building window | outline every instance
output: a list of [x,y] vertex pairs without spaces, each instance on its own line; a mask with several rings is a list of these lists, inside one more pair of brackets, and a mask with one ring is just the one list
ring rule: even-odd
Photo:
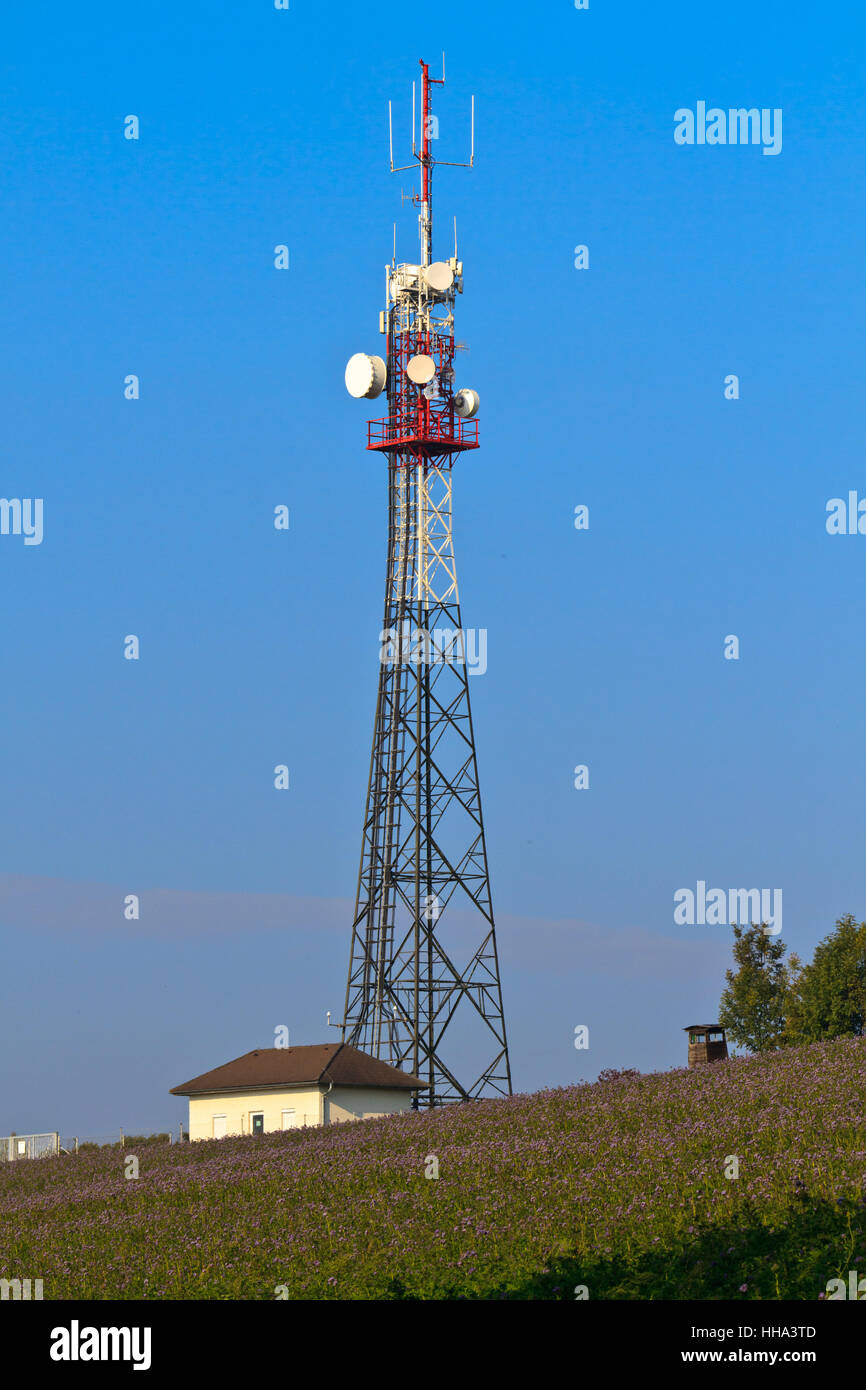
[[227,1114],[212,1115],[213,1127],[213,1137],[218,1138],[225,1137],[227,1132]]
[[282,1129],[285,1130],[297,1127],[296,1109],[292,1108],[282,1110]]
[[251,1112],[251,1133],[255,1135],[264,1133],[264,1116],[263,1112]]

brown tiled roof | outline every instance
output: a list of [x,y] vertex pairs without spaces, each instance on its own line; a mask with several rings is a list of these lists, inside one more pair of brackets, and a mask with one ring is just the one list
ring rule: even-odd
[[336,1086],[375,1087],[411,1090],[426,1089],[426,1082],[346,1044],[322,1044],[282,1048],[257,1049],[171,1089],[170,1094],[185,1096],[222,1091],[272,1089],[332,1082]]

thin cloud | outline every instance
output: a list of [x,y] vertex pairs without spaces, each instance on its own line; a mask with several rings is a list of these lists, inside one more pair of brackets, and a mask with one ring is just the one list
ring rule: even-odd
[[[355,904],[350,899],[262,893],[226,893],[142,888],[81,881],[0,874],[0,921],[6,928],[75,931],[146,931],[172,934],[202,932],[215,933],[275,929],[296,932],[344,932],[347,938]],[[705,933],[681,937],[644,927],[601,925],[576,918],[550,918],[499,913],[497,930],[504,966],[544,972],[553,967],[601,972],[624,978],[695,980],[709,970],[716,972],[730,962],[730,944],[726,934]],[[452,904],[448,909],[449,927],[472,929],[474,914]],[[138,894],[141,914],[137,921],[124,918],[124,900],[132,891]]]

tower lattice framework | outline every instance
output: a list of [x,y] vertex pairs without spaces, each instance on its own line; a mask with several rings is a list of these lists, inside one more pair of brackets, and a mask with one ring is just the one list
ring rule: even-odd
[[[386,359],[364,359],[384,369],[389,415],[368,425],[368,448],[386,456],[388,488],[388,553],[377,701],[342,1036],[345,1041],[425,1080],[420,1103],[428,1106],[512,1092],[469,689],[470,671],[486,667],[486,633],[463,629],[452,533],[453,464],[461,453],[478,448],[477,394],[455,388],[454,303],[463,286],[462,261],[432,261],[432,168],[429,70],[422,61],[422,138],[415,147],[413,94],[413,154],[421,168],[423,194],[412,198],[420,207],[421,262],[417,265],[393,264],[386,268],[386,309],[379,322],[386,335]],[[355,394],[378,395],[382,388],[380,382]]]

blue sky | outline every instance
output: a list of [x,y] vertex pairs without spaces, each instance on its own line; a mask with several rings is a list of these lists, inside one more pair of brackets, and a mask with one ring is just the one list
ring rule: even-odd
[[[413,179],[387,172],[387,99],[403,140],[419,57],[446,65],[437,156],[465,158],[470,93],[476,94],[476,170],[436,173],[437,254],[447,255],[456,214],[466,283],[458,308],[465,380],[481,392],[481,449],[456,465],[455,528],[464,623],[488,629],[488,671],[471,685],[515,1086],[525,1090],[595,1076],[602,1066],[661,1068],[683,1062],[682,1025],[716,1012],[730,945],[728,928],[674,924],[673,892],[697,884],[783,889],[785,942],[807,955],[843,911],[864,915],[864,537],[826,534],[826,501],[866,487],[863,410],[863,20],[852,7],[733,3],[724,10],[564,3],[362,7],[294,0],[284,13],[262,3],[63,7],[8,17],[0,56],[4,369],[0,375],[2,495],[44,498],[43,544],[1,535],[3,792],[0,804],[0,1008],[21,1053],[0,1075],[0,1130],[94,1133],[175,1126],[184,1110],[167,1088],[290,1029],[293,1043],[325,1039],[325,1010],[342,1008],[377,672],[386,498],[383,462],[362,448],[373,407],[346,394],[342,368],[353,351],[377,351],[383,272],[397,220],[399,257],[416,258],[415,214],[399,201]],[[696,105],[782,109],[783,149],[676,145],[673,113]],[[124,894],[141,894],[141,921],[123,920]],[[290,766],[290,791],[273,790],[274,764]],[[125,634],[140,636],[141,660],[123,660]],[[573,1049],[575,1024],[590,1026],[590,1051]],[[272,529],[278,503],[292,510],[288,533]],[[573,789],[575,764],[589,765],[590,790]],[[289,245],[290,270],[274,270],[273,247]],[[127,374],[140,376],[140,400],[123,399]],[[139,141],[122,138],[128,113],[141,121]],[[722,657],[729,633],[740,637],[740,660]],[[591,509],[587,532],[572,526],[578,503]],[[577,243],[590,249],[589,270],[573,268]],[[724,398],[729,373],[740,377],[740,399]]]

